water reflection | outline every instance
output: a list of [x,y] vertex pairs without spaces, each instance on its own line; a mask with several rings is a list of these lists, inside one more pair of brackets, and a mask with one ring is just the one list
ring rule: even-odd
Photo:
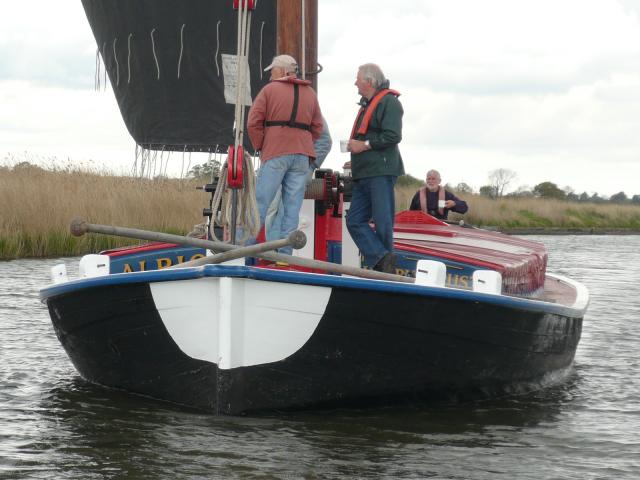
[[347,476],[359,476],[364,471],[392,476],[403,473],[394,464],[399,455],[406,459],[408,455],[418,462],[425,449],[492,449],[513,442],[512,437],[524,429],[554,423],[563,413],[565,405],[570,404],[581,379],[574,373],[564,384],[524,396],[467,403],[413,404],[381,408],[326,410],[278,413],[249,417],[213,417],[152,400],[91,385],[79,379],[52,389],[40,402],[41,430],[37,443],[23,446],[23,467],[31,462],[37,463],[37,452],[46,452],[48,462],[58,465],[65,476],[86,478],[97,469],[132,478],[160,478],[167,468],[188,469],[190,475],[199,475],[212,469],[243,477],[284,470],[293,471],[308,479],[310,474],[336,473]]

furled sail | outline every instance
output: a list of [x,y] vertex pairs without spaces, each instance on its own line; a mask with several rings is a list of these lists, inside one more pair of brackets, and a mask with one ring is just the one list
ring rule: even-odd
[[[154,150],[203,151],[225,150],[233,141],[235,88],[237,65],[237,13],[231,0],[81,0],[94,35],[127,129],[137,144],[144,148]],[[252,13],[248,62],[250,74],[244,102],[249,103],[269,79],[263,68],[269,64],[276,51],[276,1],[260,1]],[[252,149],[247,139],[245,148]]]

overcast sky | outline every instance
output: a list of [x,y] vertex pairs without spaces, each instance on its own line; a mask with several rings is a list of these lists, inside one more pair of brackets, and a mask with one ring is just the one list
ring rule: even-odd
[[[369,1],[319,0],[319,60],[325,69],[319,79],[319,97],[336,145],[324,166],[339,169],[347,157],[339,152],[338,140],[348,136],[356,111],[357,91],[353,84],[358,64],[377,62],[398,91],[405,110],[401,149],[407,172],[422,179],[429,168],[439,169],[445,182],[455,185],[462,181],[477,189],[486,183],[489,171],[504,167],[518,173],[511,189],[549,181],[576,191],[608,195],[624,191],[630,196],[640,191],[640,0],[477,0]],[[6,158],[46,161],[49,157],[108,166],[123,173],[133,165],[135,146],[123,123],[112,92],[94,93],[95,43],[80,1],[22,0],[15,2],[0,1],[0,162]],[[177,155],[175,172],[181,169]]]

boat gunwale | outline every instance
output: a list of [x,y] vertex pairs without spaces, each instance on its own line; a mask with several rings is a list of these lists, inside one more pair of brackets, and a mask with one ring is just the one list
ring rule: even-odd
[[428,286],[399,282],[296,271],[236,265],[203,265],[205,266],[110,274],[103,276],[74,279],[63,283],[44,286],[39,293],[39,298],[44,304],[50,298],[85,289],[124,284],[176,281],[210,277],[210,278],[223,277],[243,278],[276,282],[376,291],[418,296],[447,298],[495,305],[527,311],[543,312],[571,317],[583,317],[589,302],[588,290],[580,283],[563,276],[547,273],[547,277],[554,279],[576,290],[576,300],[570,305],[547,301],[537,298],[487,293],[447,287]]

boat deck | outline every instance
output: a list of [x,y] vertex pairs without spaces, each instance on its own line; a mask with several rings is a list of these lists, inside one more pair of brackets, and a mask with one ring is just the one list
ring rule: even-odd
[[548,302],[571,306],[577,301],[577,295],[578,293],[574,287],[560,279],[547,276],[545,279],[544,289],[540,296],[537,299]]

